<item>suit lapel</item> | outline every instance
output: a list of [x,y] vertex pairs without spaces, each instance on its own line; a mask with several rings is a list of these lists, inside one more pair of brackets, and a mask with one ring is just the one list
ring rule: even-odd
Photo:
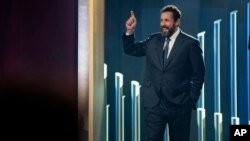
[[166,69],[174,57],[176,53],[177,51],[178,53],[178,51],[181,47],[183,41],[182,34],[181,32],[180,32],[176,39],[171,51],[168,58],[165,67],[164,65],[164,69]]

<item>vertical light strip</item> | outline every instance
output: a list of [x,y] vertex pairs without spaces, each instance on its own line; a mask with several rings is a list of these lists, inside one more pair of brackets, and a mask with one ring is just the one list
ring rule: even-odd
[[[197,114],[197,118],[198,134],[198,141],[205,141],[205,90],[204,92],[205,88],[205,82],[204,85],[203,85],[200,98],[198,102]],[[200,43],[200,46],[203,52],[203,59],[205,63],[205,31],[198,33],[197,36]]]
[[106,105],[106,141],[109,141],[109,109],[110,105]]
[[88,79],[89,85],[89,123],[89,131],[88,133],[89,137],[89,141],[96,141],[105,140],[106,136],[105,131],[106,130],[105,125],[106,121],[105,110],[106,104],[104,100],[105,95],[104,94],[104,80],[103,82],[104,74],[103,70],[104,71],[103,67],[104,61],[104,18],[105,12],[104,8],[105,6],[105,0],[99,1],[101,0],[88,0],[88,42],[89,42],[88,46],[89,50],[88,55],[89,61],[88,59],[89,71],[89,75]]
[[223,134],[222,121],[223,123],[222,117],[222,113],[217,113],[219,112],[215,113],[214,114],[214,120],[215,134],[215,141],[222,141],[223,139],[222,132]]
[[[105,140],[106,136],[105,131],[106,130],[105,125],[106,121],[105,110],[106,105],[105,101],[104,88],[104,83],[103,79],[104,71],[103,67],[104,61],[104,23],[105,9],[104,11],[105,4],[105,0],[88,0],[88,33],[87,31],[88,36],[88,40],[89,44],[87,45],[89,50],[87,57],[89,58],[88,61],[89,70],[88,79],[89,84],[88,88],[89,92],[89,131],[88,133],[89,137],[89,141],[96,141]],[[78,39],[81,40],[83,39]]]
[[206,139],[206,129],[205,131],[206,127],[206,117],[205,108],[197,108],[197,117],[198,133],[198,141],[205,141]]
[[131,81],[131,96],[132,102],[131,100],[132,106],[131,105],[132,111],[132,127],[131,125],[132,129],[132,141],[137,141],[137,115],[136,100],[136,87],[139,83],[136,81]]
[[131,81],[131,96],[132,102],[131,100],[132,106],[131,105],[132,109],[132,127],[131,125],[132,129],[132,141],[140,141],[140,118],[139,120],[140,116],[140,105],[139,101],[140,103],[139,97],[140,99],[140,86],[138,82],[136,81]]
[[104,64],[104,92],[105,96],[106,110],[106,124],[105,122],[106,126],[106,141],[109,141],[109,109],[110,105],[107,105],[107,70],[108,72],[107,68],[108,69],[106,64]]
[[214,110],[214,125],[215,137],[215,141],[222,141],[222,131],[223,133],[222,124],[222,120],[221,105],[220,80],[220,24],[222,20],[221,19],[217,19],[219,20],[214,21],[214,97],[215,101]]
[[131,81],[131,112],[132,110],[131,119],[132,119],[131,122],[132,126],[131,124],[132,130],[131,129],[132,134],[131,132],[132,140],[132,141],[136,141],[136,137],[135,132],[136,131],[135,128],[136,124],[135,126],[135,87],[137,86],[134,86],[138,83],[135,81]]
[[[94,86],[91,85],[94,85],[94,66],[89,64],[89,123],[88,121],[89,126],[89,130],[88,135],[89,141],[94,141],[94,134],[93,136],[94,130],[94,113],[90,113],[94,111],[94,105],[93,100],[94,102],[94,95],[93,97],[94,92],[94,88],[90,88]],[[88,43],[89,47],[89,62],[93,62],[93,57],[92,55],[94,51],[94,44],[93,40],[94,28],[93,29],[94,23],[94,1],[90,0],[88,0],[88,10],[89,14],[88,19],[89,20],[88,25],[89,29],[88,33],[89,37],[88,39],[89,39]]]
[[107,104],[107,77],[108,71],[107,73],[108,69],[107,71],[108,68],[106,64],[104,64],[104,101],[106,106]]
[[104,64],[104,78],[106,81],[107,77],[107,73],[108,69],[107,71],[108,68],[106,64]]
[[[88,82],[89,76],[89,68],[88,64],[89,58],[87,57],[89,53],[88,38],[89,37],[88,32],[88,0],[79,0],[78,3],[78,51],[77,49],[78,55],[78,82],[78,109],[79,125],[82,126],[81,124],[84,123],[91,123],[89,116],[89,90],[88,85],[89,87],[89,80]],[[84,124],[84,127],[80,127],[81,130],[90,131],[89,128],[89,124]],[[81,134],[78,136],[83,136],[82,133],[78,133]]]
[[215,112],[221,112],[221,102],[220,79],[220,24],[222,20],[221,19],[217,19],[219,20],[214,21],[214,90],[215,106]]
[[116,103],[116,140],[118,141],[122,141],[122,104],[123,88],[123,75],[121,73],[117,72],[115,74],[115,87]]
[[231,81],[230,85],[231,89],[231,115],[232,119],[231,120],[231,124],[239,124],[239,121],[237,113],[237,13],[238,11],[236,10],[231,12],[230,13],[230,65],[231,63],[230,72],[230,77]]
[[121,115],[122,121],[122,126],[121,124],[122,130],[121,128],[122,132],[122,136],[121,134],[122,138],[122,139],[120,140],[125,141],[124,138],[125,140],[125,100],[126,96],[122,96],[122,117]]
[[247,47],[248,45],[247,49],[248,47],[247,51],[248,49],[247,54],[247,72],[248,80],[247,78],[248,84],[248,123],[250,126],[250,1],[247,5]]
[[137,141],[141,141],[141,123],[140,125],[141,121],[141,108],[140,104],[141,106],[140,93],[140,87],[138,84],[136,88],[136,92],[137,104],[136,102],[137,106],[137,112],[138,110],[137,114],[138,120],[137,119],[138,124],[137,137],[138,137]]
[[[203,52],[203,59],[205,63],[205,48],[204,50],[205,44],[205,31],[204,31],[202,32],[201,32],[197,34],[199,42],[200,42],[200,46]],[[205,108],[205,102],[204,98],[205,100],[204,92],[205,86],[205,82],[202,88],[201,95],[198,103],[198,107]]]
[[170,141],[169,131],[169,127],[167,123],[166,126],[164,136],[164,141]]

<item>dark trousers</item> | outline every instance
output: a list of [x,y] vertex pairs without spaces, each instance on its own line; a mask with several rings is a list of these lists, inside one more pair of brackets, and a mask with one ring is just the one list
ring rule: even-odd
[[192,108],[188,103],[180,107],[175,107],[175,108],[167,106],[163,100],[161,100],[155,107],[149,108],[144,108],[144,114],[146,130],[146,141],[163,141],[164,134],[166,126],[167,123],[169,127],[169,131],[170,141],[189,141],[190,130],[191,116]]

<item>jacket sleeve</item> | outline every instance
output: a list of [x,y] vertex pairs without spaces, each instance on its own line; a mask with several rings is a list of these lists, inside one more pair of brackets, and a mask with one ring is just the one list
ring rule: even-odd
[[202,55],[202,51],[200,47],[199,43],[196,39],[192,46],[190,50],[190,57],[193,73],[192,72],[191,83],[191,99],[194,99],[192,100],[197,101],[201,93],[201,90],[204,82],[205,72],[205,67]]
[[134,34],[130,35],[126,35],[125,32],[122,36],[123,42],[123,48],[125,53],[132,56],[138,56],[136,57],[145,56],[146,54],[146,50],[148,46],[147,43],[148,45],[149,38],[143,41],[137,42],[135,42],[135,36]]

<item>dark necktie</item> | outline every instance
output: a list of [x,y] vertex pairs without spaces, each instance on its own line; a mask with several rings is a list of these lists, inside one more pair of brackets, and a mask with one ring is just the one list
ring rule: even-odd
[[163,61],[164,67],[166,64],[168,56],[169,46],[170,38],[165,38],[165,40],[163,50]]

